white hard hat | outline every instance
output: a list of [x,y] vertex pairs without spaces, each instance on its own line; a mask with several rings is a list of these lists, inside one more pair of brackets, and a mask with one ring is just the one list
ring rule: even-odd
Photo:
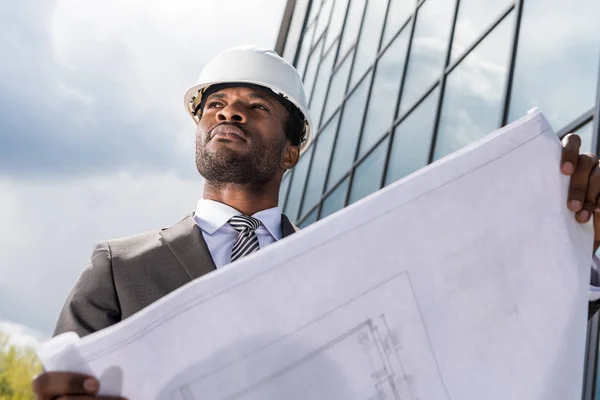
[[254,46],[245,45],[231,48],[220,53],[208,62],[202,71],[196,84],[186,91],[184,97],[184,106],[197,125],[198,119],[193,111],[199,105],[204,92],[208,87],[216,84],[237,83],[253,84],[265,87],[282,96],[298,108],[304,116],[305,123],[303,140],[300,149],[301,154],[305,151],[312,139],[313,126],[310,117],[307,98],[304,89],[301,77],[295,68],[288,62],[279,56],[274,51]]

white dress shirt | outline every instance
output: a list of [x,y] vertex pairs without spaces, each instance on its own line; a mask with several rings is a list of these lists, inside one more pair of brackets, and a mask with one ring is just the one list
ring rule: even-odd
[[[200,227],[204,238],[217,269],[230,263],[232,248],[239,234],[228,222],[230,218],[236,215],[242,215],[239,211],[225,204],[216,201],[204,199],[200,199],[197,204],[196,212],[194,216],[196,224]],[[274,207],[257,213],[251,216],[260,220],[262,224],[256,231],[258,237],[260,249],[282,238],[282,210],[278,207]]]

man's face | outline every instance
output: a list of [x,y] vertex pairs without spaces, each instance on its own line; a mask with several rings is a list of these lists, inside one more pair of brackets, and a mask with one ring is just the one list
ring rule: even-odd
[[291,145],[286,140],[284,126],[289,113],[277,99],[260,90],[244,87],[224,88],[208,96],[204,103],[196,133],[196,163],[199,173],[213,184],[235,183],[260,188],[273,179],[276,174],[282,171],[282,164],[285,147]]

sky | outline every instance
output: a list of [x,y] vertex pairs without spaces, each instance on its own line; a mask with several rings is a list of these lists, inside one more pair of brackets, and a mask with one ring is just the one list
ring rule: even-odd
[[183,92],[196,81],[203,65],[213,56],[230,46],[251,43],[268,48],[274,47],[286,0],[229,0],[211,1],[105,0],[101,2],[85,2],[74,0],[30,0],[4,3],[0,16],[0,118],[0,329],[9,333],[14,344],[34,346],[50,336],[58,314],[72,286],[89,259],[96,242],[172,225],[193,209],[202,193],[202,179],[196,171],[194,159],[194,124],[183,108]]

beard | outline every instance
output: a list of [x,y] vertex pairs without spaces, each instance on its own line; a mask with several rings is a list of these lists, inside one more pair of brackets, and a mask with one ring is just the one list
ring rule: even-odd
[[[281,157],[285,144],[285,137],[269,141],[262,141],[257,134],[249,136],[251,140],[247,144],[249,150],[243,153],[232,149],[227,146],[215,146],[217,149],[209,149],[208,145],[211,131],[202,136],[197,135],[196,146],[196,164],[198,172],[209,182],[218,188],[228,184],[235,184],[255,190],[259,190],[272,180],[279,171]],[[235,126],[247,133],[243,126]]]

